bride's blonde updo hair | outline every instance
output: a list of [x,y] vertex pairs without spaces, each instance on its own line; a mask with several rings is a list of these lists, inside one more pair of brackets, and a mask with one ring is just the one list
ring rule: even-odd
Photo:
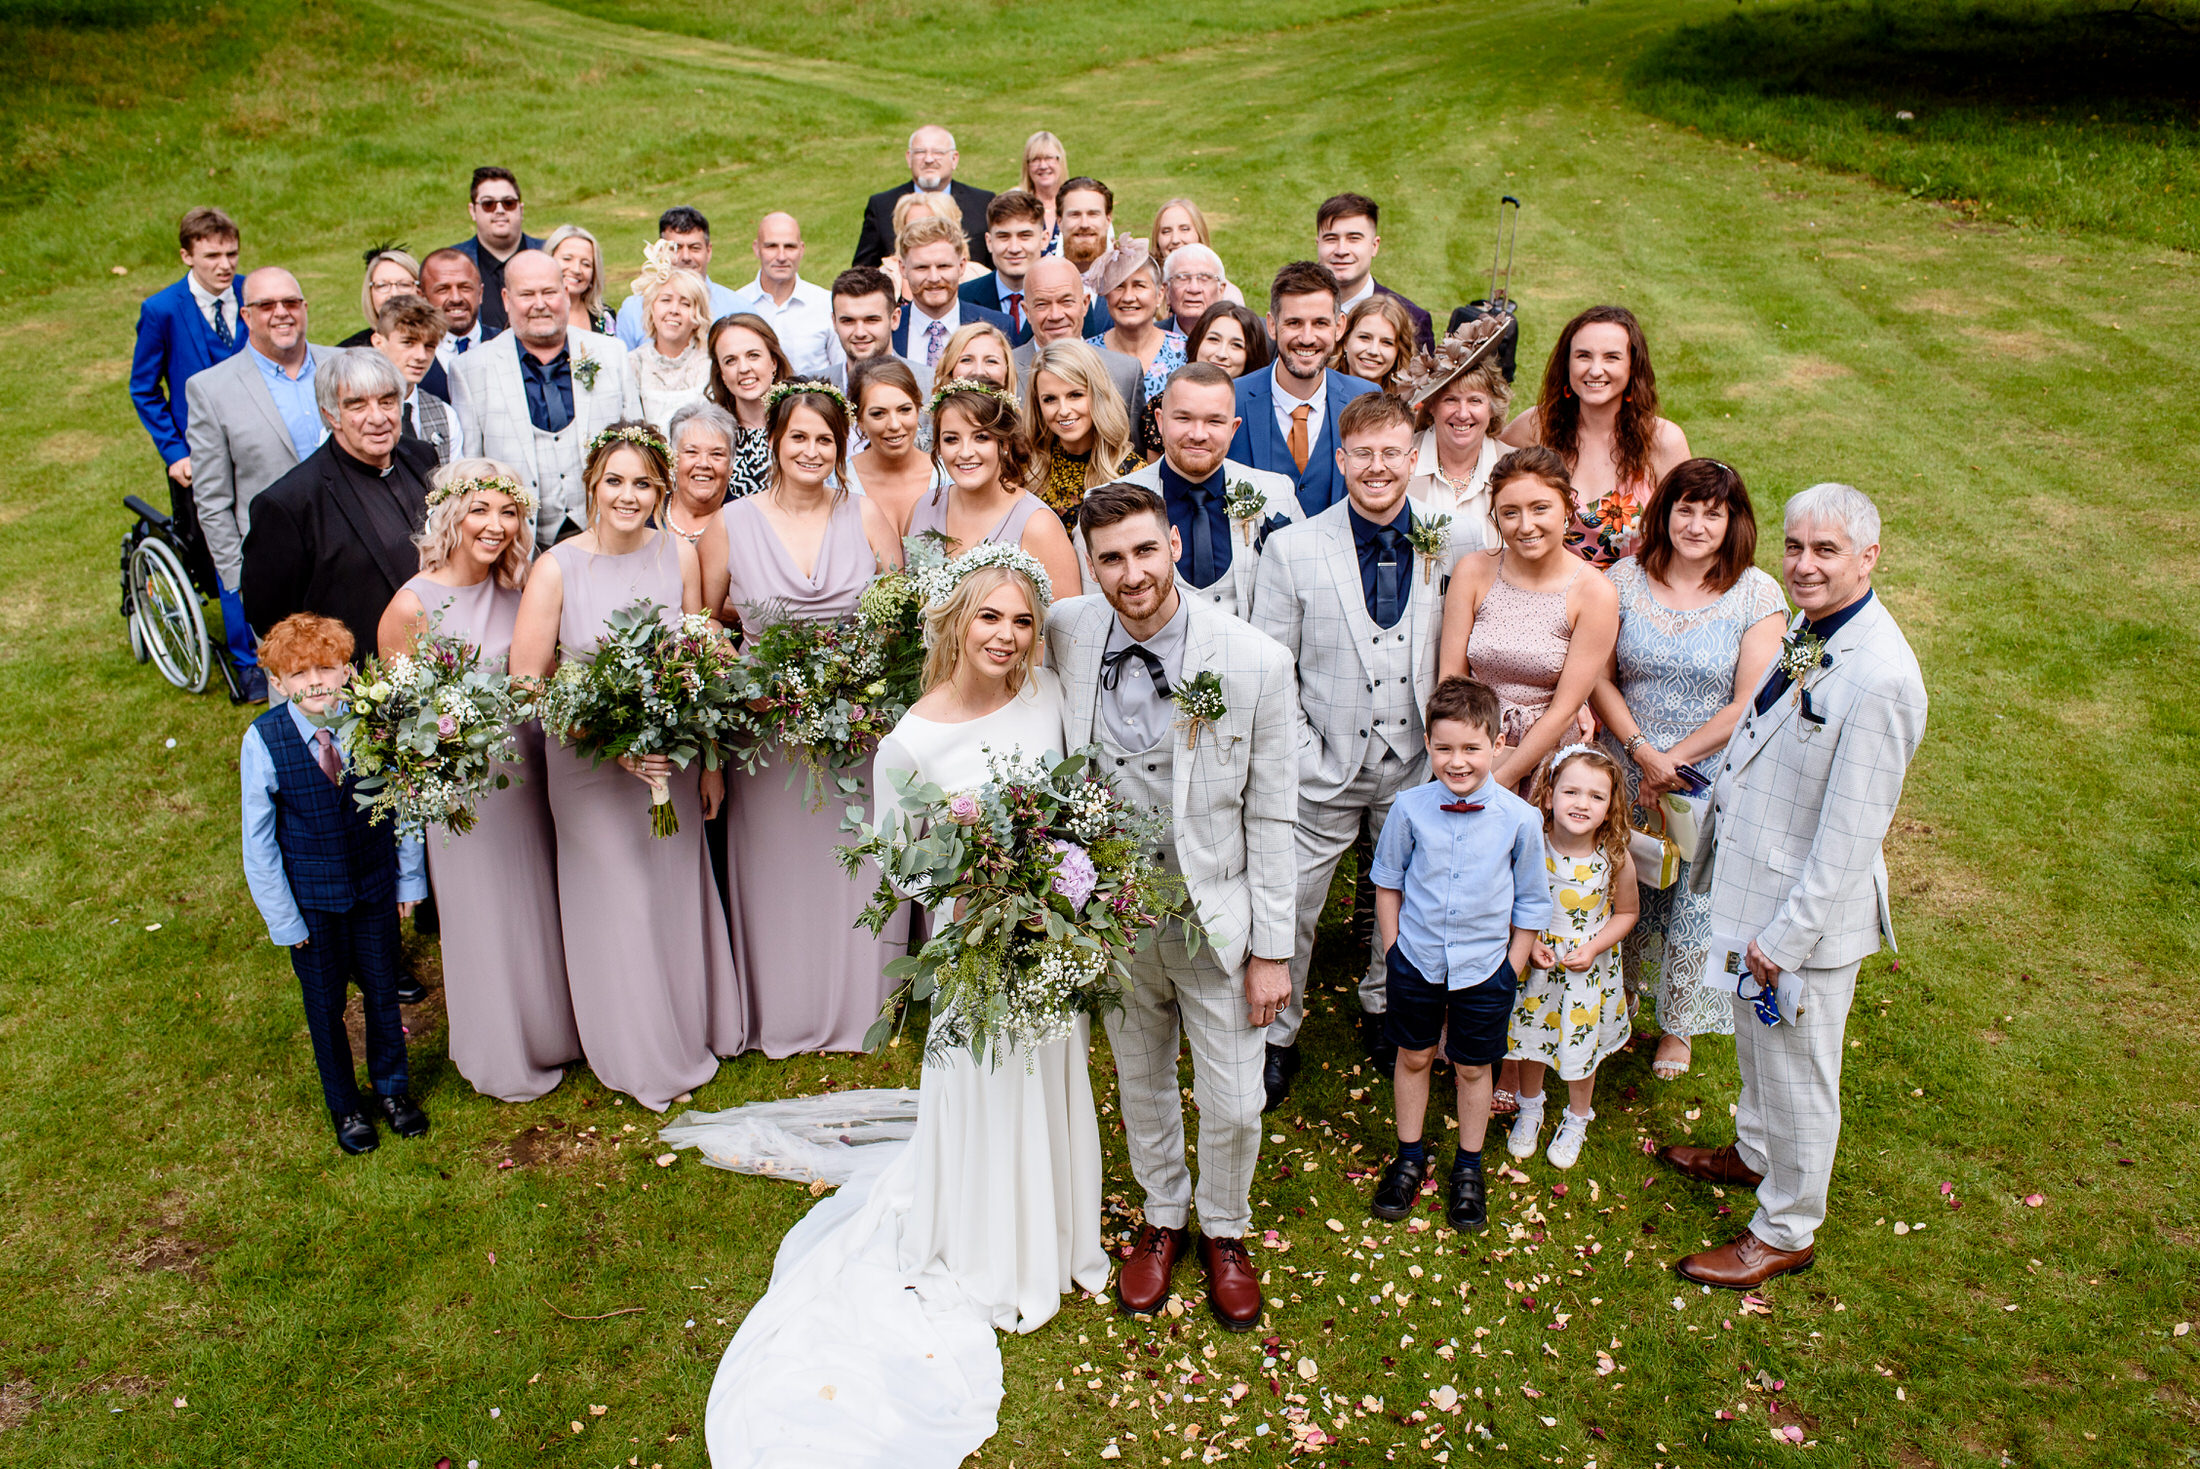
[[1034,620],[1034,637],[1025,658],[1008,672],[1007,684],[1011,694],[1020,691],[1043,656],[1044,632],[1043,601],[1032,578],[1012,566],[981,566],[962,578],[949,596],[924,611],[928,648],[923,673],[924,688],[927,692],[949,681],[960,666],[966,634],[983,604],[1003,585],[1013,585],[1020,592]]

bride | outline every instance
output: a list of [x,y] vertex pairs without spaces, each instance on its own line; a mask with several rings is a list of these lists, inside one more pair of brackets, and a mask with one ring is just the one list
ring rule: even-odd
[[[1003,1381],[995,1329],[1030,1333],[1051,1319],[1068,1289],[1104,1290],[1110,1269],[1100,1240],[1102,1160],[1088,1067],[1089,1027],[1081,1018],[1073,1035],[1028,1053],[1010,1048],[990,1067],[959,1047],[925,1061],[910,1142],[863,1145],[846,1184],[786,1236],[769,1287],[727,1349],[711,1391],[705,1429],[714,1468],[805,1463],[909,1469],[958,1464],[993,1434]],[[1050,579],[1033,556],[1013,545],[985,544],[954,560],[926,610],[926,692],[878,748],[876,821],[904,820],[892,771],[956,792],[981,787],[994,755],[1061,756],[1063,736],[1060,686],[1039,657]],[[753,1147],[759,1123],[827,1121],[827,1139],[894,1115],[890,1103],[875,1117],[856,1116],[843,1097],[746,1106],[666,1131],[676,1145],[697,1142],[719,1163],[731,1137]]]

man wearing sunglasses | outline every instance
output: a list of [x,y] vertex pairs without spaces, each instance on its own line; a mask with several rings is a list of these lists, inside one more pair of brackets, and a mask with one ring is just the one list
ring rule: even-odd
[[1840,1126],[1840,1082],[1847,1019],[1861,962],[1893,939],[1882,845],[1927,721],[1927,698],[1916,657],[1870,582],[1880,551],[1880,516],[1870,499],[1848,485],[1820,484],[1791,497],[1785,509],[1784,581],[1800,614],[1727,747],[1692,866],[1690,886],[1712,898],[1712,975],[1731,973],[1740,1090],[1734,1143],[1721,1148],[1670,1146],[1660,1155],[1681,1172],[1707,1182],[1756,1188],[1759,1208],[1736,1240],[1677,1262],[1676,1271],[1691,1282],[1743,1290],[1813,1264],[1815,1231],[1824,1222]]
[[503,300],[505,265],[521,250],[540,249],[544,241],[523,232],[524,203],[513,172],[494,165],[475,168],[470,186],[469,212],[476,228],[474,236],[449,247],[466,255],[476,265],[481,279],[480,320],[484,338],[504,330],[509,324]]

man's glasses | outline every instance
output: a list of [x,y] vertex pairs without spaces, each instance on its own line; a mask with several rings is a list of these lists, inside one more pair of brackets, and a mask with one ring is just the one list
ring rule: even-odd
[[1356,465],[1364,467],[1373,462],[1379,457],[1385,467],[1398,468],[1408,463],[1413,456],[1414,450],[1390,448],[1378,451],[1363,446],[1345,449],[1345,457]]
[[244,302],[244,308],[248,310],[285,310],[294,312],[303,309],[307,302],[300,296],[283,297]]
[[518,196],[500,197],[483,196],[475,201],[477,207],[487,212],[516,211],[522,207],[522,200]]

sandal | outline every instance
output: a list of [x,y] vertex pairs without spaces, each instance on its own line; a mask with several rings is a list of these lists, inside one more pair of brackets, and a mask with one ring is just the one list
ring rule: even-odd
[[1494,1118],[1515,1116],[1519,1111],[1518,1100],[1511,1091],[1501,1089],[1494,1089],[1492,1095],[1490,1115]]
[[[1660,1053],[1653,1061],[1651,1070],[1659,1081],[1672,1081],[1689,1072],[1692,1062],[1687,1038],[1668,1034],[1660,1038],[1659,1045]],[[1681,1041],[1682,1051],[1678,1058],[1664,1054],[1664,1043],[1668,1040]]]

